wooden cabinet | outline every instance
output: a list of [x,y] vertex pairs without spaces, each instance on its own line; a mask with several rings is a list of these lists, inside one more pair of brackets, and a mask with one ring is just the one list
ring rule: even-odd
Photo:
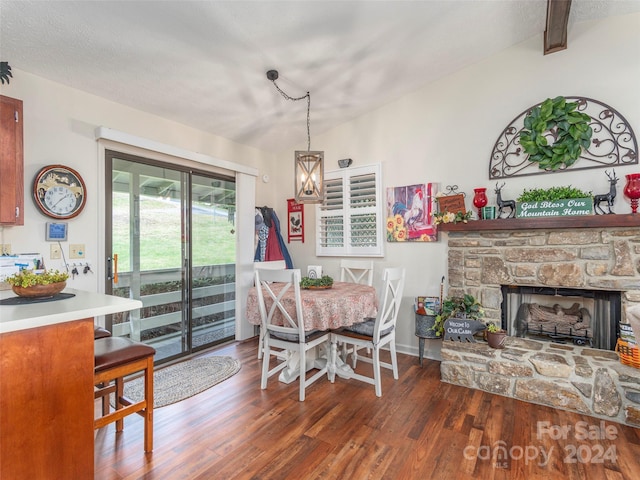
[[94,434],[93,429],[94,402],[93,395],[93,369],[94,361],[93,318],[0,334],[0,429],[1,433],[0,450],[0,479],[93,479],[94,460],[93,449]]
[[0,225],[24,225],[24,175],[23,152],[23,101],[0,95]]

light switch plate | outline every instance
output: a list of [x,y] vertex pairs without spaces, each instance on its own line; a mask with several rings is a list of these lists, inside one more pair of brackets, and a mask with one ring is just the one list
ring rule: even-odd
[[61,259],[61,254],[62,254],[60,246],[56,243],[50,245],[50,259]]
[[76,259],[85,258],[85,245],[83,244],[70,244],[69,247],[69,255],[70,259]]

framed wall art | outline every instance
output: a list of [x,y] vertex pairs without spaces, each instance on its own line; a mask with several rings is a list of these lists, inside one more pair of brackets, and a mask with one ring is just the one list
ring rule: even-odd
[[288,240],[288,244],[292,241],[300,241],[304,244],[304,204],[298,203],[293,199],[287,199],[287,208]]
[[437,241],[437,229],[433,221],[433,198],[438,186],[434,183],[426,183],[397,187],[388,187],[386,193],[387,215],[387,241],[392,242],[430,242]]

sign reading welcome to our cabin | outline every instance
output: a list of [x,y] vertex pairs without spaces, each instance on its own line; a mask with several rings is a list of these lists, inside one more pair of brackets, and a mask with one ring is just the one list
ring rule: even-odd
[[520,202],[516,202],[516,218],[549,217],[570,216],[581,215],[591,215],[593,212],[593,198],[579,198],[577,199],[569,199],[548,201]]
[[476,342],[472,335],[485,329],[485,324],[476,320],[452,317],[446,320],[443,325],[444,331],[444,340],[450,340],[464,342]]

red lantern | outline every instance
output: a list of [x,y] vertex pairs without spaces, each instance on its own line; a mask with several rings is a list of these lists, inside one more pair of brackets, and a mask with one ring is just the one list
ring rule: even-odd
[[624,189],[624,193],[631,201],[632,213],[637,213],[640,196],[640,173],[634,173],[632,174],[627,174],[626,176],[627,182]]
[[482,207],[486,206],[488,202],[488,199],[486,195],[486,188],[474,188],[474,195],[473,202],[474,206],[478,209],[478,218],[482,219]]

